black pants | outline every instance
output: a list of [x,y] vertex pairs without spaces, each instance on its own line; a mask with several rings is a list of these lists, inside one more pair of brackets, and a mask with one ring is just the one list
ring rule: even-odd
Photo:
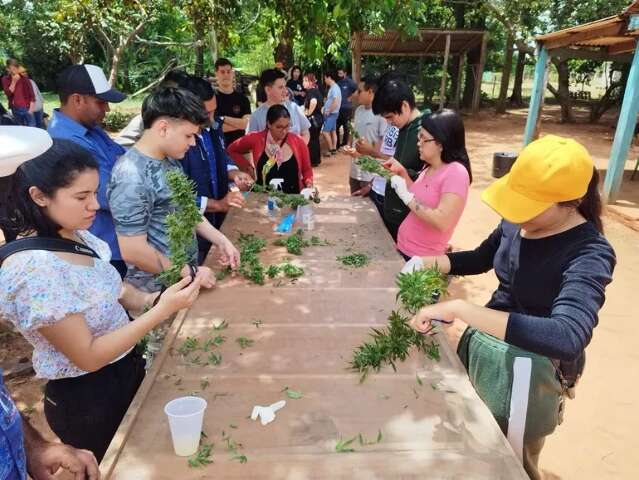
[[74,447],[92,451],[99,463],[101,461],[145,375],[145,361],[135,348],[131,352],[117,362],[106,366],[97,371],[77,377],[49,381],[45,388],[44,411],[48,424],[61,441]]
[[[337,139],[337,148],[340,148],[342,146],[350,144],[350,121],[352,117],[352,107],[343,107],[339,111],[336,127]],[[340,125],[343,129],[343,136],[341,142],[339,133],[340,129]]]
[[310,137],[308,147],[310,155],[311,166],[317,166],[321,164],[320,143],[321,127],[313,126],[313,122],[311,122],[311,126],[309,130]]
[[371,189],[369,196],[376,207],[381,217],[383,218],[383,213],[384,195],[381,195],[377,193],[373,190]]
[[125,261],[123,260],[111,260],[110,263],[118,272],[123,281],[127,273],[127,266]]
[[396,224],[388,222],[386,219],[383,219],[386,227],[388,231],[392,237],[395,243],[397,242],[398,231],[401,224]]

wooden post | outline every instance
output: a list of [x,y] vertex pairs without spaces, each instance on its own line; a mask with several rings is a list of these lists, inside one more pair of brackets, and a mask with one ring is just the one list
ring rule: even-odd
[[468,53],[464,51],[460,53],[459,63],[459,67],[457,83],[457,88],[455,94],[455,104],[457,109],[461,111],[461,99],[462,83],[463,75],[465,67],[466,53]]
[[481,99],[481,88],[486,58],[486,54],[488,37],[487,33],[483,33],[480,58],[477,70],[477,74],[475,80],[475,86],[472,103],[472,112],[475,116],[479,111]]
[[604,184],[603,196],[606,203],[614,203],[617,198],[623,177],[626,160],[634,134],[634,130],[637,120],[637,116],[639,112],[639,47],[639,39],[635,46],[635,52],[628,79],[623,102],[618,122],[616,128],[615,135]]
[[448,33],[446,36],[445,50],[442,70],[442,76],[440,89],[440,93],[439,110],[443,109],[445,105],[446,88],[447,80],[448,61],[450,52],[451,37]]
[[362,61],[361,54],[362,32],[356,32],[353,34],[352,49],[352,77],[357,84],[361,79],[361,65]]
[[528,114],[524,137],[524,146],[528,144],[535,139],[538,132],[538,122],[547,84],[549,60],[548,52],[543,45],[538,44],[536,53],[537,57],[537,61],[535,69],[534,81],[530,101]]

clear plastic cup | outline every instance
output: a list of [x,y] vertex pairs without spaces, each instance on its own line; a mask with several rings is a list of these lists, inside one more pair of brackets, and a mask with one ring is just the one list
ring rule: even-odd
[[202,398],[193,396],[185,396],[173,400],[167,403],[164,410],[168,418],[175,454],[179,456],[189,456],[195,454],[198,449],[203,422],[204,412],[207,406],[207,402]]

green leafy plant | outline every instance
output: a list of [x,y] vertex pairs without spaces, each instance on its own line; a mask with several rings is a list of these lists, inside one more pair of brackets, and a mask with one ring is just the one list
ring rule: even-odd
[[202,221],[202,217],[196,205],[195,198],[195,185],[181,170],[173,169],[166,174],[166,179],[171,191],[171,202],[176,209],[166,216],[166,228],[168,233],[169,255],[171,267],[159,274],[158,278],[165,285],[170,286],[181,279],[180,273],[182,269],[192,258],[194,247],[196,226]]
[[393,175],[393,173],[386,169],[382,167],[381,163],[373,158],[369,156],[362,156],[355,162],[360,168],[361,170],[378,175],[387,179],[390,179]]
[[281,272],[288,278],[298,278],[302,276],[305,272],[303,268],[294,265],[288,262],[279,265],[279,267]]
[[362,268],[370,263],[370,258],[367,254],[361,253],[355,253],[347,255],[337,257],[337,260],[343,264],[343,265],[358,268]]
[[288,398],[293,399],[299,399],[303,398],[303,393],[300,391],[292,390],[287,386],[282,389],[282,390],[287,396]]
[[208,364],[216,366],[220,365],[222,361],[222,357],[221,354],[217,353],[211,353],[208,358]]
[[135,115],[134,113],[129,113],[118,110],[114,110],[106,113],[105,117],[102,123],[105,130],[112,132],[117,132],[121,130],[128,125],[128,124]]
[[348,453],[355,452],[355,449],[351,447],[351,445],[358,437],[356,436],[348,440],[339,439],[335,447],[335,451],[339,453]]
[[397,277],[396,284],[399,289],[396,298],[401,301],[402,306],[410,313],[414,315],[424,306],[435,303],[439,298],[447,293],[447,281],[446,276],[439,271],[436,266],[428,269],[418,270],[408,273],[400,273]]
[[303,248],[314,246],[324,246],[328,245],[328,241],[322,240],[318,236],[314,236],[309,240],[304,240],[304,233],[302,229],[298,229],[294,234],[288,237],[279,238],[273,242],[274,245],[279,246],[285,246],[288,253],[296,255],[302,255]]
[[266,247],[266,241],[253,234],[240,234],[238,242],[240,249],[240,260],[239,273],[247,279],[259,285],[263,285],[265,271],[264,267],[259,259],[258,254]]
[[271,265],[267,268],[266,273],[266,275],[271,279],[276,277],[280,273],[280,269],[278,265]]
[[178,353],[185,356],[193,352],[199,348],[199,342],[197,338],[191,337],[187,337],[182,344],[178,349]]
[[243,349],[250,347],[254,344],[254,340],[251,339],[247,337],[237,337],[236,341],[242,350]]
[[198,449],[198,450],[194,456],[188,459],[188,463],[189,467],[194,468],[198,468],[203,467],[212,463],[211,457],[214,446],[211,442],[208,444],[201,444]]
[[376,440],[370,441],[366,440],[362,434],[360,433],[358,436],[359,443],[361,446],[372,445],[380,443],[382,440],[382,432],[383,431],[379,430],[377,435]]
[[[308,205],[309,202],[300,194],[288,194],[279,190],[275,190],[269,186],[265,186],[257,184],[253,184],[252,190],[257,193],[266,193],[270,196],[276,199],[279,207],[287,206],[294,209],[300,206]],[[317,200],[313,199],[314,203],[319,203],[319,196]]]

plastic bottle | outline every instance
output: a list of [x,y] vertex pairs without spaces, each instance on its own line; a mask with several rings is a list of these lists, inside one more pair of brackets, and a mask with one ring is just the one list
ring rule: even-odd
[[312,199],[315,191],[311,188],[305,188],[299,193],[309,202],[305,205],[298,206],[297,213],[297,221],[302,225],[305,230],[310,231],[314,229],[314,218],[313,203]]
[[[276,197],[269,195],[267,202],[267,209],[269,216],[277,216],[278,212],[278,206]],[[269,182],[269,186],[270,186],[272,190],[278,191],[282,191],[282,184],[285,179],[279,178],[274,178]]]

